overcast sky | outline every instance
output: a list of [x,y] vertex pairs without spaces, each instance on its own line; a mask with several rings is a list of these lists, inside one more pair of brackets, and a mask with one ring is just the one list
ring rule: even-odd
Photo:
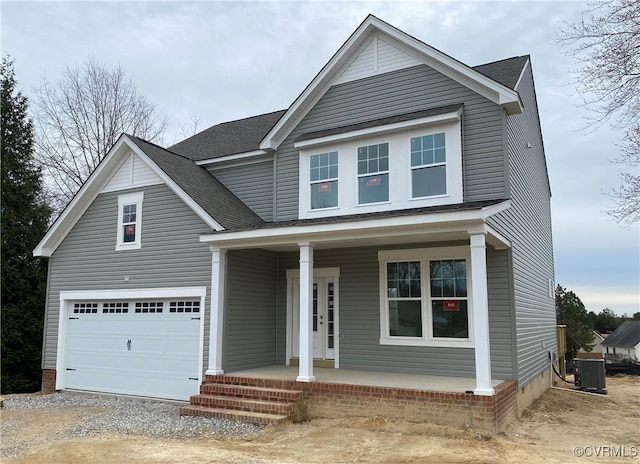
[[576,292],[590,311],[598,312],[607,306],[619,314],[640,312],[640,240],[638,224],[625,229],[604,213],[610,200],[602,193],[619,184],[619,166],[608,161],[617,155],[616,143],[622,135],[604,126],[593,133],[584,132],[586,110],[579,107],[580,100],[569,83],[575,64],[554,41],[563,21],[574,22],[586,6],[585,2],[334,2],[1,2],[1,51],[14,57],[19,89],[32,98],[43,77],[55,81],[64,66],[84,63],[89,56],[110,67],[120,64],[135,81],[141,94],[154,101],[160,111],[171,118],[171,127],[164,139],[167,146],[180,139],[181,127],[190,127],[192,118],[199,118],[199,130],[223,122],[287,108],[368,14],[372,14],[470,66],[530,53],[531,57],[553,197],[552,204],[556,282]]

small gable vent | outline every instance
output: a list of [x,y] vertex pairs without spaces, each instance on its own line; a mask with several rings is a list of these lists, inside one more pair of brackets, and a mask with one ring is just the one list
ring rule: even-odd
[[360,52],[357,56],[346,68],[335,82],[337,84],[364,78],[374,75],[389,72],[421,64],[417,59],[395,46],[391,44],[391,40],[386,40],[378,35],[374,35],[365,47]]

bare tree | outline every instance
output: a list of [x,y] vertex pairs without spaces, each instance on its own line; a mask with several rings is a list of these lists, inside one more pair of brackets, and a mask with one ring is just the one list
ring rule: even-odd
[[57,81],[52,83],[44,79],[36,93],[35,116],[37,130],[36,151],[39,160],[45,167],[45,180],[49,202],[57,215],[76,193],[123,132],[129,133],[151,141],[158,139],[168,125],[168,119],[159,115],[153,103],[139,94],[134,83],[120,66],[110,69],[90,58],[83,66],[66,67]]
[[568,47],[567,55],[573,56],[578,66],[575,83],[585,107],[593,112],[587,128],[596,129],[609,121],[615,130],[623,131],[624,135],[620,144],[621,153],[614,161],[634,168],[633,173],[621,172],[622,186],[608,194],[615,200],[615,205],[608,213],[620,222],[630,224],[640,219],[640,181],[637,168],[640,163],[640,3],[636,0],[608,0],[591,4],[582,14],[581,21],[571,24],[567,23],[558,37],[559,43]]

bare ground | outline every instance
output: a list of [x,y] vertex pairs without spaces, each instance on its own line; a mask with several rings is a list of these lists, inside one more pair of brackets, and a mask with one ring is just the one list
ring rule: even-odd
[[618,376],[607,378],[608,395],[589,395],[561,389],[549,390],[499,436],[481,435],[471,428],[456,428],[384,419],[380,417],[349,419],[316,419],[307,423],[268,427],[260,436],[249,439],[229,438],[186,438],[182,439],[150,438],[143,436],[106,435],[99,438],[69,439],[61,432],[71,427],[84,415],[101,413],[93,408],[70,408],[62,410],[47,410],[3,411],[0,419],[10,425],[2,438],[2,448],[24,444],[26,451],[21,455],[3,460],[4,463],[90,463],[94,464],[139,463],[326,463],[345,462],[406,463],[443,462],[452,463],[573,462],[640,463],[640,377]]

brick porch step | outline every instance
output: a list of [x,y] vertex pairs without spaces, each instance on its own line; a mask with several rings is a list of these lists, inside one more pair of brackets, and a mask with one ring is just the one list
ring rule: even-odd
[[185,406],[180,409],[180,415],[188,415],[235,420],[260,424],[276,424],[288,421],[301,420],[301,413],[302,391],[279,388],[271,388],[259,385],[252,385],[253,379],[225,376],[207,376],[204,383],[200,387],[200,394],[190,397],[190,406]]
[[212,408],[201,406],[193,406],[191,405],[180,408],[180,414],[185,415],[233,420],[264,425],[273,424],[278,424],[290,421],[291,419],[285,415],[270,414],[255,412],[249,412],[236,410]]
[[286,401],[295,402],[301,398],[302,391],[280,389],[264,387],[223,383],[203,383],[200,388],[200,395],[214,395],[234,397],[280,401]]
[[296,402],[266,400],[231,396],[202,394],[191,397],[190,405],[195,406],[201,406],[218,409],[227,409],[278,415],[292,416],[295,414]]

